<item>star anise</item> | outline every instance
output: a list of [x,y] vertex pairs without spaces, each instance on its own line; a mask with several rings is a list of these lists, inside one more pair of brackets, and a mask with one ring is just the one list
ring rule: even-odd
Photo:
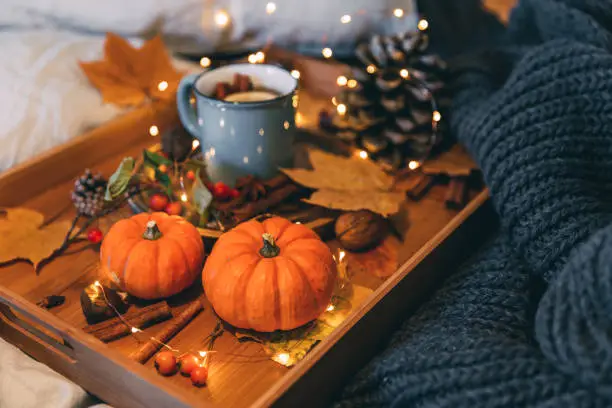
[[239,178],[236,182],[235,187],[246,200],[252,202],[256,201],[266,196],[267,192],[266,186],[262,180],[254,176],[250,175]]

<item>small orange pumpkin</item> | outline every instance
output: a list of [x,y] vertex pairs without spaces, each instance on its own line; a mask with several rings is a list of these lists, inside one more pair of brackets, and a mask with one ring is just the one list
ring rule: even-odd
[[213,248],[203,270],[203,284],[208,299],[219,316],[233,326],[265,332],[294,329],[316,319],[329,305],[337,274],[335,263],[330,250],[311,229],[279,217],[274,217],[261,222],[253,220],[241,224],[221,236]]
[[151,214],[143,213],[117,222],[110,229],[103,241],[100,254],[102,272],[119,287],[134,296],[145,299],[165,298],[180,292],[193,284],[201,270],[204,256],[204,247],[200,236],[196,228],[181,217],[168,215],[160,212]]

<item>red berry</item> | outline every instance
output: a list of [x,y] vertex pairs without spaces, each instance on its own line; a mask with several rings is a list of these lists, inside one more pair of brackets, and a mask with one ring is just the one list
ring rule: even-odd
[[162,351],[157,354],[155,358],[155,367],[159,373],[165,376],[173,375],[177,370],[177,360],[173,353],[169,351]]
[[240,193],[237,189],[231,189],[230,194],[231,198],[235,198],[234,199],[239,197]]
[[165,208],[165,212],[170,215],[181,215],[183,208],[181,203],[177,201],[178,202],[173,202],[168,204]]
[[205,386],[208,378],[208,369],[203,366],[199,366],[194,368],[190,375],[191,379],[193,385],[198,386]]
[[88,231],[87,236],[87,240],[92,243],[96,244],[101,242],[103,239],[103,232],[98,228],[93,228]]
[[169,200],[167,196],[163,194],[159,193],[158,193],[151,195],[149,202],[149,208],[154,211],[164,211],[167,206],[169,202]]
[[195,180],[195,175],[194,171],[190,170],[188,171],[187,171],[186,175],[187,179],[191,180],[191,181]]
[[168,169],[166,165],[162,164],[161,164],[158,166],[158,170],[162,173],[166,173]]
[[200,359],[193,354],[188,354],[180,358],[179,362],[180,370],[181,374],[185,376],[190,376],[195,368],[200,366]]
[[220,181],[216,183],[215,184],[213,193],[214,197],[220,200],[225,200],[229,198],[230,196],[231,188],[224,183]]

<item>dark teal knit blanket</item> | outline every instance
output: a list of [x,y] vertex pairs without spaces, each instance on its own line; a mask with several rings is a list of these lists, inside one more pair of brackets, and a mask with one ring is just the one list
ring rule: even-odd
[[445,282],[441,290],[399,329],[384,352],[367,365],[344,390],[337,403],[338,407],[589,407],[612,407],[612,0],[522,0],[512,14],[507,31],[498,46],[474,58],[457,79],[458,92],[453,104],[451,128],[481,166],[501,223],[500,231],[480,254]]

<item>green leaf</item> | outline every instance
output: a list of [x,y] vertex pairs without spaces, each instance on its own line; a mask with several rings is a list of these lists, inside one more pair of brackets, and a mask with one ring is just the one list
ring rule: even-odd
[[126,192],[134,170],[135,160],[131,157],[125,157],[109,179],[105,195],[105,201],[112,201],[119,197]]
[[211,203],[213,199],[213,195],[206,187],[201,180],[199,169],[196,173],[194,182],[192,188],[192,197],[194,206],[196,211],[201,217],[200,221],[200,225],[206,222],[208,217],[208,210]]
[[146,149],[143,152],[144,164],[153,167],[157,167],[163,164],[169,167],[173,165],[173,162],[169,159],[157,153],[152,152]]
[[185,167],[186,168],[195,172],[201,171],[205,171],[206,167],[206,163],[204,161],[195,159],[188,159],[183,163]]

